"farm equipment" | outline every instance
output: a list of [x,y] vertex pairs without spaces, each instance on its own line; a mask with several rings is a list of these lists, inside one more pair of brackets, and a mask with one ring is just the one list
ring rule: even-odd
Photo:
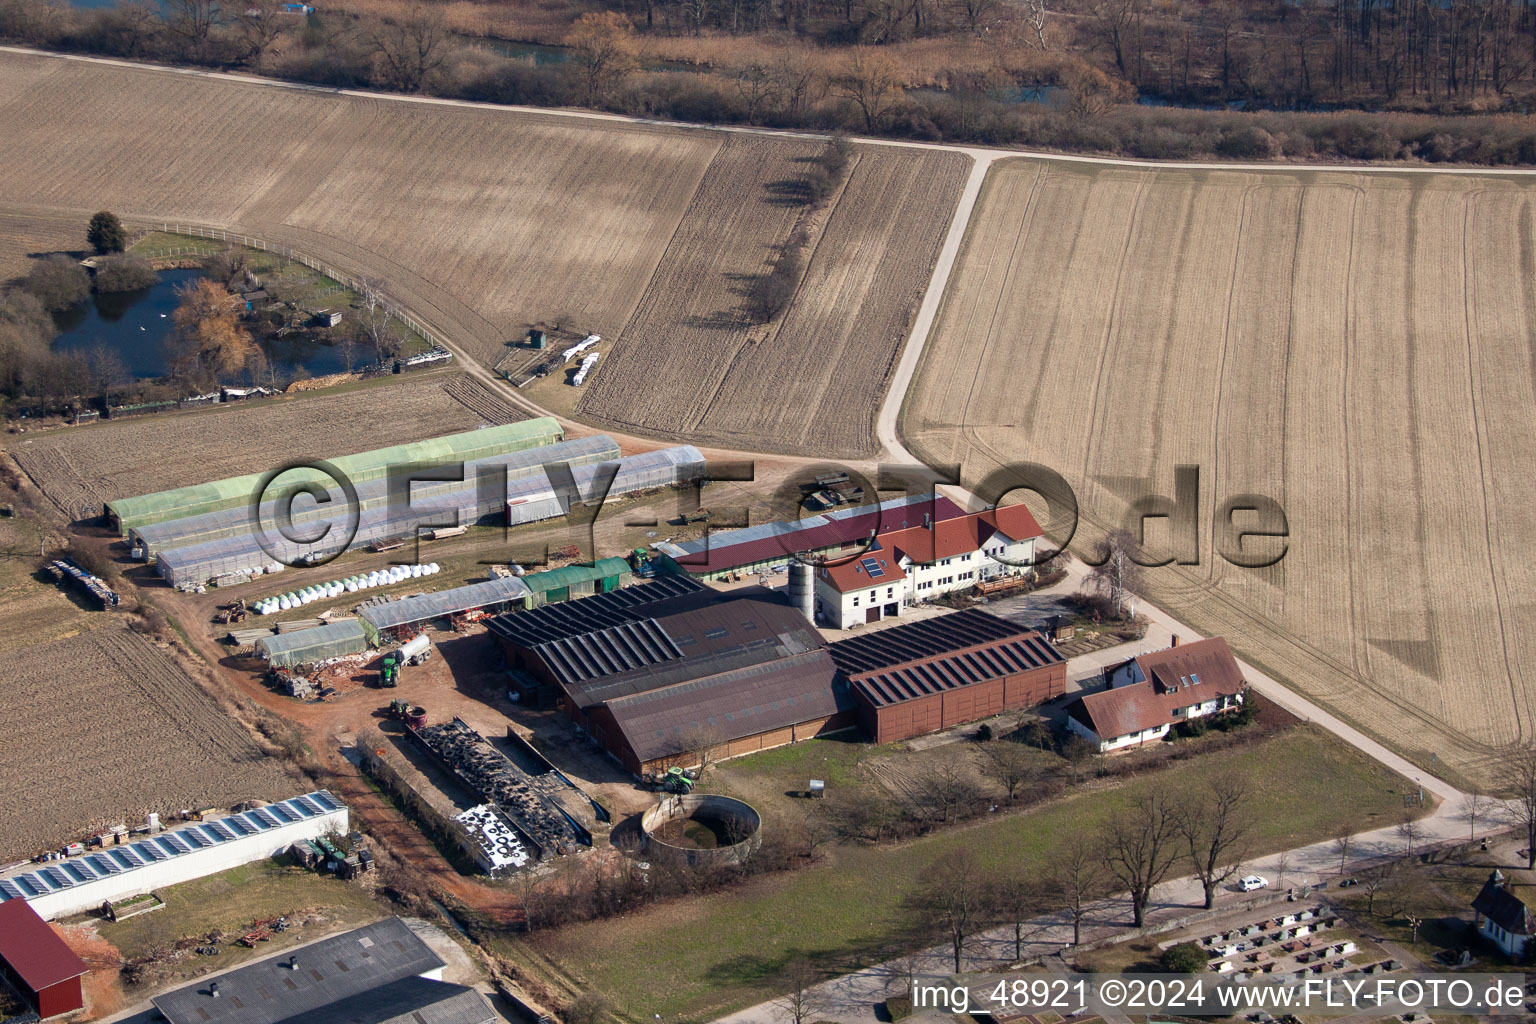
[[398,685],[398,676],[403,659],[400,658],[399,650],[385,652],[382,659],[379,684],[381,688],[392,688]]
[[424,633],[420,633],[402,645],[398,651],[402,664],[417,665],[422,664],[431,658],[433,650],[430,640]]
[[636,547],[631,553],[628,560],[634,575],[638,578],[647,579],[655,576],[657,571],[650,552],[646,548]]
[[368,545],[369,550],[375,553],[380,553],[399,549],[405,546],[407,539],[402,537],[394,537],[377,540]]
[[695,523],[708,522],[712,516],[712,512],[708,509],[699,509],[694,511],[683,513],[682,520],[683,525],[690,525]]
[[426,711],[424,707],[418,706],[412,706],[406,701],[398,699],[392,699],[385,709],[386,713],[390,718],[404,722],[413,729],[424,727],[426,723]]
[[684,795],[690,793],[695,783],[695,779],[691,777],[690,773],[679,767],[673,767],[656,777],[656,785],[665,792]]

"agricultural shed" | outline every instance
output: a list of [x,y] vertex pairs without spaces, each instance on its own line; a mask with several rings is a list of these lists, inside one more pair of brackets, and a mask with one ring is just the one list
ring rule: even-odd
[[975,608],[922,620],[830,644],[829,652],[850,685],[863,730],[877,743],[888,743],[978,720],[1006,711],[1034,706],[1065,693],[1066,667],[1064,659],[1041,634]]
[[279,954],[153,998],[154,1006],[169,1024],[391,1024],[402,1022],[441,1024],[486,1024],[499,1019],[479,992],[440,980],[446,963],[399,917],[392,917],[318,941],[293,952]]
[[[562,440],[565,434],[557,421],[549,417],[538,418],[333,458],[331,463],[355,484],[387,477],[393,466],[465,461],[546,445]],[[107,510],[114,526],[124,535],[134,527],[248,504],[258,491],[263,473],[246,475],[107,502]],[[318,472],[305,477],[324,486],[327,478]],[[291,474],[296,482],[304,475],[296,472]]]
[[527,598],[530,592],[523,579],[515,577],[504,577],[438,592],[411,596],[397,601],[365,606],[359,612],[361,626],[370,641],[379,642],[382,635],[392,630],[409,627],[473,610],[489,610],[498,612]]
[[751,573],[779,565],[798,553],[835,555],[845,549],[852,550],[867,544],[870,537],[962,516],[964,511],[944,496],[932,492],[889,500],[872,506],[856,506],[788,522],[765,523],[738,530],[708,532],[703,538],[674,545],[680,551],[662,550],[674,569],[702,579],[719,579],[736,572]]
[[348,808],[328,792],[322,790],[221,818],[189,824],[135,841],[0,877],[0,907],[13,900],[25,901],[46,920],[99,908],[103,903],[133,896],[274,856],[301,839],[314,839],[348,830]]
[[733,756],[848,728],[854,724],[854,706],[815,627],[768,589],[755,587],[719,593],[680,576],[663,576],[654,582],[501,617],[490,624],[515,678],[525,677],[536,695],[555,692],[566,715],[634,774],[688,760],[705,738],[720,756]]
[[81,1009],[84,1004],[81,979],[90,969],[24,899],[0,903],[0,971],[35,1009],[39,1017],[47,1018]]
[[523,579],[530,592],[524,604],[524,608],[536,608],[548,603],[557,603],[575,597],[615,591],[627,585],[633,578],[630,566],[623,558],[608,557],[589,564],[579,564],[527,575]]
[[266,658],[273,667],[286,667],[317,662],[346,655],[361,653],[367,649],[367,637],[363,625],[356,619],[348,619],[307,629],[257,639],[254,646],[256,655]]
[[[410,482],[409,503],[429,512],[450,501],[461,503],[478,488],[492,484],[499,492],[501,472],[508,482],[534,476],[543,481],[548,466],[562,463],[573,467],[618,460],[622,456],[618,444],[606,435],[596,435],[532,448],[498,453],[481,458],[445,463],[443,470],[463,469],[456,480],[418,479]],[[278,494],[253,511],[248,493],[246,503],[236,507],[136,526],[128,531],[132,544],[143,547],[150,558],[162,550],[189,546],[219,539],[252,535],[258,522],[273,523],[279,508],[289,504],[286,497]],[[399,495],[390,492],[400,488],[387,477],[354,482],[359,512],[404,503]],[[292,502],[291,517],[295,525],[335,518],[344,495],[333,485],[330,503],[304,499]],[[400,470],[422,470],[424,476],[434,471],[431,467],[402,464]],[[484,515],[496,511],[497,503],[487,501]]]

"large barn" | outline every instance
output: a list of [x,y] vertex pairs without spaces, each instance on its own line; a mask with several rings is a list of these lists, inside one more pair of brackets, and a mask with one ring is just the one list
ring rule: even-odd
[[496,618],[489,624],[510,669],[526,691],[552,693],[567,716],[630,771],[637,774],[695,760],[705,747],[716,757],[734,756],[848,728],[857,722],[852,699],[817,631],[775,593],[757,586],[719,594],[685,576],[663,576],[655,582]]
[[1049,641],[1036,632],[980,610],[972,609],[921,620],[832,643],[828,651],[850,684],[862,729],[879,744],[892,742],[983,719],[1006,711],[1031,707],[1065,693],[1066,663]]

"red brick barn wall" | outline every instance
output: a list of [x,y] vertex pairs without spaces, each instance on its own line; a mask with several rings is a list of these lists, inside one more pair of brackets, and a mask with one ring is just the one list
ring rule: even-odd
[[1004,711],[1032,707],[1065,692],[1066,670],[1064,662],[1054,665],[876,708],[855,688],[854,692],[859,704],[860,722],[865,732],[878,743],[894,742],[983,719]]
[[1011,710],[1032,707],[1066,693],[1066,664],[1062,662],[1009,677],[1007,683],[1006,707]]

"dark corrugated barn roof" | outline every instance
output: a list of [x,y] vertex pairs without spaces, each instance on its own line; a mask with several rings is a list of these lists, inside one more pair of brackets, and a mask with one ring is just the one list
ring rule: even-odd
[[858,677],[852,684],[875,707],[881,707],[1061,663],[1064,659],[1043,637],[1035,633],[1028,633],[1015,639],[995,642],[987,646],[909,664]]
[[285,1019],[281,1024],[500,1024],[501,1019],[481,994],[470,987],[412,976],[372,989],[339,1003],[322,1007]]
[[967,609],[950,614],[915,621],[832,643],[828,649],[841,670],[852,676],[1032,633],[1029,629],[978,609]]
[[[401,919],[392,917],[229,972],[214,979],[202,981],[154,998],[153,1004],[171,1024],[274,1024],[358,997],[371,990],[443,967],[444,963]],[[214,996],[210,987],[216,981],[218,995]],[[291,968],[289,957],[297,957]]]
[[624,623],[569,638],[539,644],[536,649],[546,665],[562,683],[575,683],[681,658],[683,653],[653,618]]
[[820,649],[607,701],[608,708],[627,743],[641,763],[678,754],[694,729],[707,729],[726,741],[828,717],[851,707],[845,687],[835,680],[835,667],[825,651]]
[[703,584],[683,575],[662,575],[651,581],[610,592],[497,616],[488,622],[489,630],[515,644],[527,648],[654,616],[650,606],[707,590]]

